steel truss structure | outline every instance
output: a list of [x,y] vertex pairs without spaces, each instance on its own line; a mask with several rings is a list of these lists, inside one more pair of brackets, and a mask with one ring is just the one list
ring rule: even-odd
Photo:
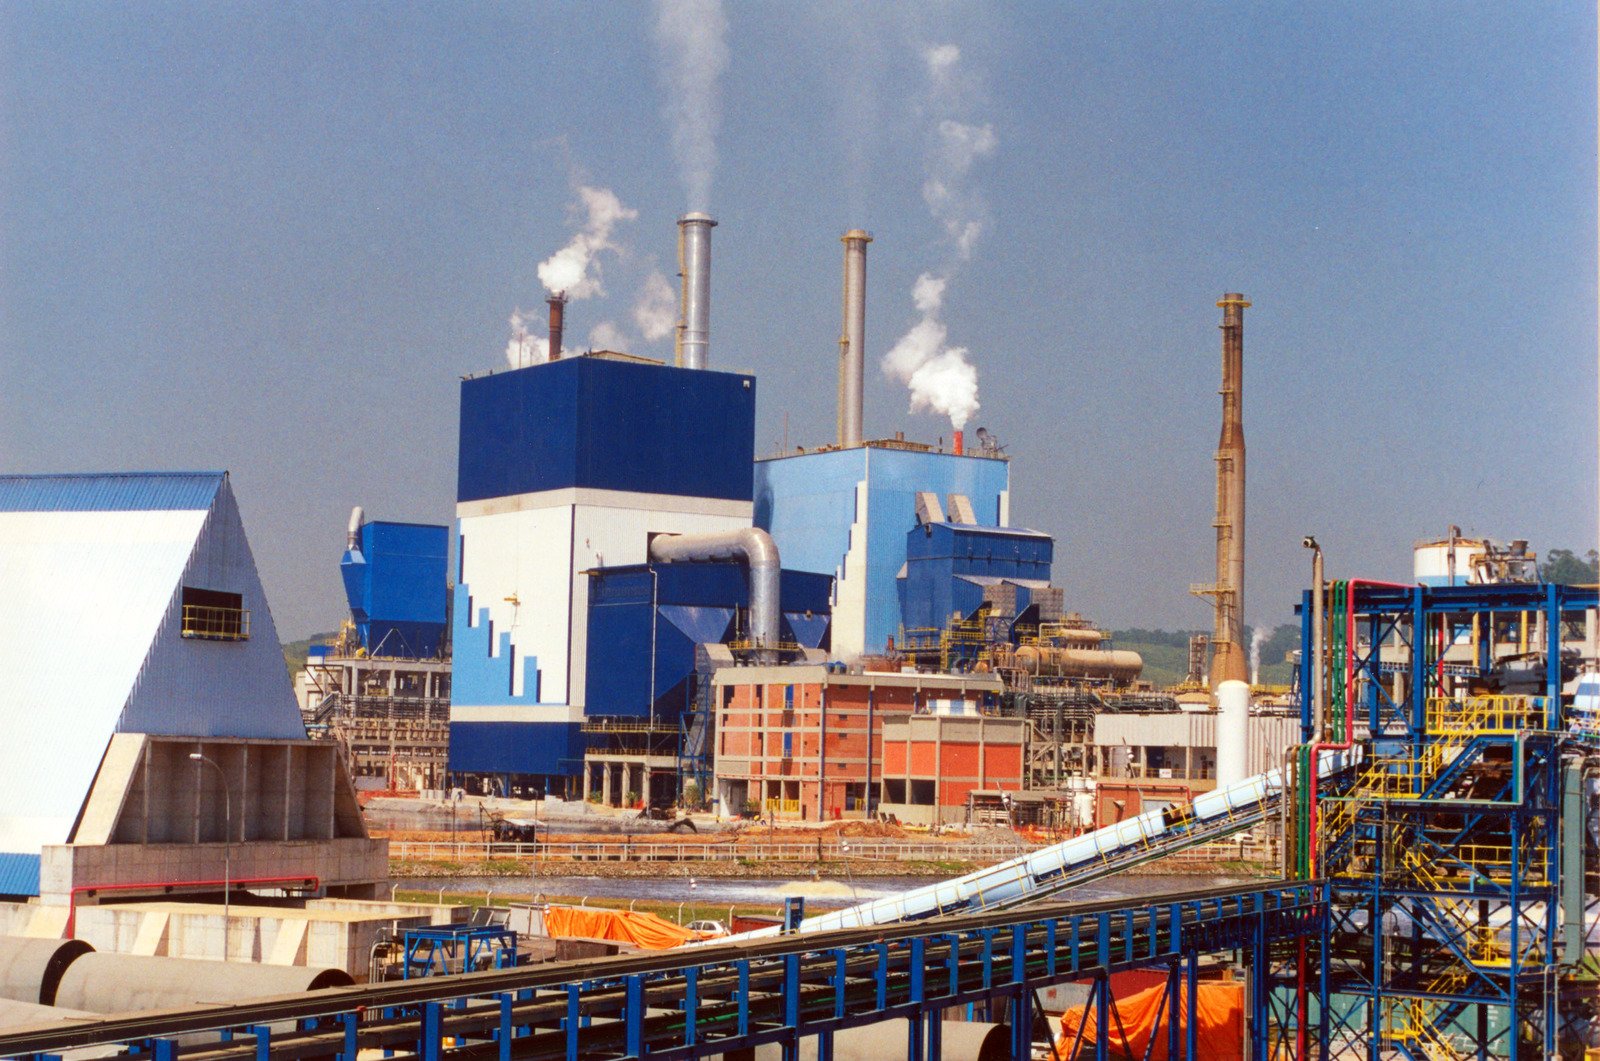
[[[1563,628],[1572,629],[1596,603],[1596,590],[1545,584],[1402,587],[1332,582],[1327,631],[1327,716],[1319,733],[1310,697],[1303,697],[1302,728],[1307,745],[1351,743],[1361,728],[1368,732],[1360,764],[1326,788],[1302,778],[1294,834],[1300,872],[1329,880],[1331,933],[1276,993],[1297,996],[1296,1011],[1317,1036],[1286,1056],[1436,1059],[1554,1057],[1558,1049],[1562,974],[1583,957],[1570,925],[1562,940],[1563,899],[1569,920],[1582,910],[1581,830],[1563,829],[1564,776],[1575,772],[1583,750],[1566,726],[1561,707]],[[1312,612],[1307,594],[1302,635],[1302,689],[1314,688]],[[1507,657],[1538,665],[1514,690],[1500,689]],[[1577,873],[1562,862],[1563,842],[1580,845]],[[1581,802],[1568,799],[1568,811],[1581,819]]]
[[[298,997],[106,1019],[48,1031],[0,1035],[0,1055],[42,1057],[89,1045],[128,1044],[159,1061],[328,1057],[353,1060],[359,1050],[386,1050],[418,1058],[676,1059],[717,1055],[766,1043],[782,1043],[785,1057],[796,1058],[802,1038],[816,1037],[819,1058],[831,1058],[835,1032],[894,1018],[910,1019],[906,1043],[885,1044],[885,1056],[936,1059],[944,1014],[964,1008],[1009,1012],[1011,1058],[1027,1061],[1033,1048],[1036,989],[1055,983],[1090,980],[1099,1029],[1109,1027],[1111,973],[1132,967],[1166,967],[1173,1013],[1191,1013],[1202,954],[1255,954],[1326,934],[1325,882],[1297,882],[1159,896],[1145,902],[1053,903],[1010,913],[991,912],[911,924],[782,937],[753,944],[706,945],[645,956],[634,955],[325,991]],[[1193,1021],[1165,1019],[1155,1031],[1173,1058],[1201,1059]],[[1124,1057],[1113,1035],[1101,1035],[1092,1047],[1075,1049],[1078,1061]],[[1255,1013],[1253,1055],[1267,1056],[1267,1014]],[[1267,970],[1251,964],[1252,996],[1266,999]]]

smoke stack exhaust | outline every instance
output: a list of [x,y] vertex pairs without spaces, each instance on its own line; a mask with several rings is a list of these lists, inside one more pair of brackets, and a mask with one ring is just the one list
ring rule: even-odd
[[953,434],[953,453],[956,455],[964,455],[964,432],[961,430],[955,430]]
[[711,241],[711,229],[717,224],[707,214],[695,212],[684,215],[679,221],[679,263],[682,282],[680,323],[678,327],[677,362],[682,368],[706,369],[709,358]]
[[555,361],[560,359],[563,347],[564,309],[567,299],[564,292],[558,292],[550,297],[547,301],[549,309],[548,324],[548,344],[547,361]]
[[1223,310],[1222,331],[1222,379],[1223,419],[1216,459],[1217,469],[1216,532],[1216,583],[1196,591],[1213,598],[1215,616],[1210,679],[1213,690],[1224,681],[1248,681],[1249,672],[1243,632],[1245,497],[1245,444],[1242,419],[1243,310],[1251,305],[1240,293],[1227,293],[1216,305]]
[[838,446],[843,447],[861,446],[863,438],[864,339],[865,321],[866,247],[873,238],[863,230],[853,229],[844,234],[843,315],[843,329],[840,341],[838,399]]

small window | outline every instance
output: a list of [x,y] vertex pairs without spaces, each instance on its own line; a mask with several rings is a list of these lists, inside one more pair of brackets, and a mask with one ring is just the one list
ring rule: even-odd
[[240,641],[250,639],[250,613],[242,607],[242,594],[184,586],[182,592],[181,637],[194,639]]

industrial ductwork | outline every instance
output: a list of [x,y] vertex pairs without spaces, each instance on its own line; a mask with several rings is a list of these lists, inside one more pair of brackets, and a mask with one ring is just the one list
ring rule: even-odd
[[780,639],[781,617],[779,591],[781,566],[778,548],[768,533],[758,528],[742,528],[729,531],[689,535],[665,534],[657,536],[650,541],[649,559],[656,562],[676,562],[714,560],[737,558],[745,563],[748,576],[750,638],[763,662],[770,661],[775,655]]
[[853,229],[844,234],[843,327],[840,343],[838,403],[838,446],[851,447],[862,445],[863,434],[864,339],[865,321],[866,246],[873,238],[863,230]]
[[711,230],[717,223],[707,215],[702,213],[689,213],[679,219],[679,265],[682,284],[677,363],[684,368],[705,369],[709,362],[710,310]]
[[347,550],[356,551],[360,549],[360,531],[364,514],[362,506],[357,505],[353,507],[348,526],[347,537]]

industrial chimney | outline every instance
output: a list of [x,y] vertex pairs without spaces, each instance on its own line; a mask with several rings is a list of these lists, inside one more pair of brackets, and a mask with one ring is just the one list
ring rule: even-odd
[[549,309],[548,324],[548,345],[547,360],[552,362],[560,359],[563,347],[564,307],[567,300],[565,292],[559,292],[552,295],[547,301]]
[[863,408],[866,248],[873,238],[863,230],[853,228],[841,237],[844,247],[843,302],[843,329],[840,341],[838,402],[838,446],[843,447],[860,446],[863,440]]
[[707,214],[690,212],[679,219],[679,264],[682,283],[681,296],[681,316],[678,328],[677,363],[684,368],[703,369],[707,367],[709,354],[711,241],[711,229],[717,224]]
[[1245,521],[1245,445],[1242,421],[1242,346],[1243,310],[1251,305],[1240,293],[1227,293],[1216,305],[1223,310],[1222,377],[1223,420],[1217,454],[1216,526],[1216,583],[1195,588],[1196,594],[1213,597],[1215,620],[1211,644],[1213,653],[1209,679],[1213,690],[1224,681],[1248,681],[1249,673],[1243,630],[1244,541]]

